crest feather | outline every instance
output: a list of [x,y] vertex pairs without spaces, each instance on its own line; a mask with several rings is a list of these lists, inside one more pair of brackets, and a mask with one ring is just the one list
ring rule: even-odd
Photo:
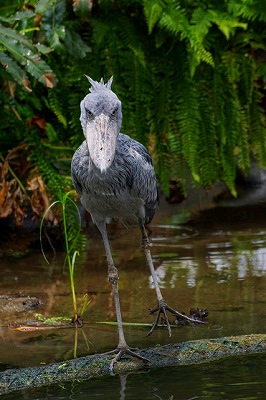
[[93,79],[86,75],[85,75],[88,80],[91,84],[90,92],[106,89],[109,90],[111,90],[111,86],[113,81],[113,76],[109,79],[107,83],[104,83],[103,77],[99,82],[93,80]]

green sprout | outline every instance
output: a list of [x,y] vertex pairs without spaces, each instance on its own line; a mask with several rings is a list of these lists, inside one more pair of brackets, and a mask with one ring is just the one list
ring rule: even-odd
[[74,231],[68,227],[67,218],[67,203],[74,207],[77,212],[79,216],[79,228],[81,225],[81,219],[80,215],[79,210],[76,204],[70,197],[70,192],[63,194],[61,199],[53,202],[46,210],[42,218],[40,226],[40,236],[41,250],[45,260],[49,265],[49,262],[45,254],[42,242],[42,232],[45,218],[47,214],[51,209],[53,207],[59,204],[62,208],[63,229],[64,233],[66,253],[66,260],[68,265],[72,298],[74,315],[71,321],[77,325],[82,325],[81,317],[86,310],[90,302],[87,293],[84,297],[83,305],[82,305],[80,314],[78,312],[75,287],[75,281],[74,276],[76,259],[79,254],[79,251],[75,249],[77,242],[77,236]]

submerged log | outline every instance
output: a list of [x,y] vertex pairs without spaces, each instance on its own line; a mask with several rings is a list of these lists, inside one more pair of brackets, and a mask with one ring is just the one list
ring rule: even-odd
[[[152,348],[140,350],[140,355],[149,359],[149,363],[145,364],[141,361],[135,358],[125,357],[115,364],[114,372],[119,374],[141,369],[148,369],[165,366],[175,366],[189,364],[194,364],[213,361],[222,358],[232,356],[266,352],[266,334],[250,334],[252,335],[231,336],[213,339],[203,339],[184,342]],[[17,390],[45,386],[66,381],[86,379],[110,374],[109,368],[113,355],[105,353],[103,354],[97,354],[43,366],[17,369],[8,369],[0,373],[0,394],[11,392]]]

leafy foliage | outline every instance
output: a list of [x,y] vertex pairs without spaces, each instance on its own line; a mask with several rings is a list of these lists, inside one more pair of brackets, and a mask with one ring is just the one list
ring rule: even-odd
[[22,2],[14,1],[2,1],[0,11],[0,59],[4,68],[0,70],[0,101],[3,111],[0,116],[2,153],[4,158],[10,149],[22,143],[27,143],[31,167],[39,170],[51,194],[57,199],[71,184],[69,174],[70,160],[73,152],[83,139],[79,118],[79,102],[89,90],[84,74],[88,74],[94,79],[114,77],[113,89],[121,99],[123,106],[123,132],[127,133],[149,147],[153,155],[159,182],[167,194],[171,178],[178,180],[185,193],[188,180],[192,179],[195,185],[207,187],[222,180],[236,196],[235,183],[237,167],[247,173],[253,157],[262,169],[266,167],[265,86],[266,77],[265,48],[266,32],[265,28],[266,14],[265,3],[259,0],[204,0],[200,2],[193,0],[110,0],[88,2],[84,0],[72,2],[49,0]]
[[23,85],[28,91],[32,90],[29,85],[29,81],[27,73],[31,74],[34,78],[47,86],[51,88],[55,86],[55,77],[52,71],[48,65],[39,55],[43,52],[47,53],[51,50],[43,46],[36,47],[28,38],[12,29],[0,25],[0,43],[7,53],[0,53],[0,60],[4,68],[18,84]]

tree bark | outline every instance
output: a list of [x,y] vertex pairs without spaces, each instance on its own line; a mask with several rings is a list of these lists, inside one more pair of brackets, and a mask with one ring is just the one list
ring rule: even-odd
[[[125,373],[131,371],[148,368],[148,369],[165,366],[174,366],[199,363],[208,362],[221,358],[232,356],[266,352],[266,334],[250,334],[252,335],[233,336],[211,339],[196,340],[140,350],[140,355],[150,360],[146,364],[136,358],[126,357],[117,362],[114,367],[115,373]],[[109,368],[113,354],[103,353],[60,362],[44,366],[16,369],[9,369],[0,373],[0,394],[11,392],[17,390],[50,385],[61,382],[73,380],[78,380],[101,376],[109,374]]]

